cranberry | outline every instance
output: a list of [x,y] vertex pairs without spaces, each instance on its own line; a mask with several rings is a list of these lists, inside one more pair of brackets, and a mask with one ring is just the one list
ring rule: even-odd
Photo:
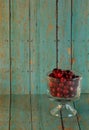
[[66,83],[70,86],[73,86],[74,84],[74,82],[73,81],[69,81]]
[[63,94],[58,92],[56,95],[58,97],[62,98],[63,96]]
[[69,91],[67,90],[63,90],[63,94],[65,95],[69,93]]
[[53,73],[55,74],[58,70],[57,68],[54,68],[52,72]]
[[70,74],[69,79],[72,79],[72,75],[71,76]]
[[62,89],[61,88],[57,88],[57,92],[62,92]]
[[59,86],[61,88],[63,88],[64,84],[62,83],[60,83]]
[[54,92],[55,92],[55,88],[52,88],[51,91]]
[[53,82],[49,82],[49,87],[53,87],[54,86]]
[[50,72],[49,77],[53,77],[54,78],[55,77],[53,73],[51,73]]
[[62,73],[60,71],[58,74],[58,78],[61,78],[62,77]]
[[58,97],[61,97],[61,94],[59,93],[58,92],[56,96]]
[[63,89],[65,90],[69,90],[69,86],[65,85]]
[[54,74],[55,78],[58,78],[58,69],[56,68],[54,69],[53,69],[52,73]]
[[63,76],[60,80],[62,82],[66,82],[66,80]]
[[51,92],[51,95],[55,97],[56,95],[56,93]]

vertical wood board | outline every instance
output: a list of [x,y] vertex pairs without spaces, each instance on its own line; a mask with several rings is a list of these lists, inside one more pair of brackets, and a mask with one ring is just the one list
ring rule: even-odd
[[59,39],[58,44],[58,62],[59,68],[66,69],[71,69],[71,0],[66,0],[68,1],[64,0],[59,0],[58,3],[58,41]]
[[89,91],[89,1],[87,0],[73,0],[73,16],[72,20],[73,18],[72,32],[73,42],[72,40],[73,48],[73,70],[77,70],[83,77],[82,84],[82,92],[84,93],[88,93]]
[[9,0],[0,0],[0,94],[9,94],[10,88],[10,61],[9,52],[10,54],[9,49]]
[[11,0],[11,54],[12,66],[11,67],[12,71],[12,80],[11,78],[12,86],[12,93],[17,94],[28,94],[30,90],[29,85],[30,87],[29,82],[29,72],[30,74],[29,69],[29,21],[30,23],[29,18],[29,0],[24,0],[26,1],[22,0],[14,0],[16,1]]

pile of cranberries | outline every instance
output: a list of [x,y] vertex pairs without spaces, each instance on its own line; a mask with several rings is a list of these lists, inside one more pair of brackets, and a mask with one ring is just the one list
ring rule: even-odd
[[48,80],[49,78],[48,84],[50,92],[51,95],[55,97],[64,98],[68,98],[75,97],[77,93],[77,89],[79,85],[79,76],[75,75],[74,72],[73,72],[69,70],[63,70],[55,68],[56,69],[53,69],[51,73],[47,76],[49,76]]

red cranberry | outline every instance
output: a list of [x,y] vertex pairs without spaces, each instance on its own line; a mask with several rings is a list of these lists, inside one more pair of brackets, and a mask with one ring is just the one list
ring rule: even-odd
[[67,90],[63,90],[63,94],[65,95],[69,93],[69,91]]
[[49,77],[53,77],[54,78],[55,77],[53,73],[51,73],[50,72]]
[[61,88],[63,88],[64,84],[62,83],[60,83],[59,86]]
[[61,78],[62,77],[62,73],[58,73],[58,78]]
[[73,81],[69,81],[66,83],[70,86],[73,86],[74,84],[74,82]]
[[66,80],[63,76],[60,80],[62,82],[66,82]]
[[69,79],[72,79],[72,75],[71,76],[70,74]]
[[53,73],[55,74],[58,70],[57,68],[54,68],[52,72]]
[[62,92],[62,89],[61,88],[57,88],[57,92]]
[[61,94],[59,93],[58,92],[56,96],[58,97],[61,97]]
[[56,96],[62,98],[63,96],[63,94],[61,93],[57,93]]
[[58,78],[58,69],[56,68],[54,69],[53,69],[52,73],[54,74],[55,78]]
[[49,82],[49,87],[53,87],[54,86],[53,82]]
[[69,88],[70,87],[66,85],[65,84],[63,89],[67,89],[68,91]]
[[55,92],[55,88],[52,88],[51,91],[54,92]]
[[51,95],[55,97],[56,95],[56,93],[51,92]]

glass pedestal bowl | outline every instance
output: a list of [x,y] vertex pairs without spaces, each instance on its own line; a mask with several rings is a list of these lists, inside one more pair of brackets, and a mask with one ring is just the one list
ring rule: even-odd
[[76,115],[77,113],[77,111],[69,104],[72,102],[79,99],[80,98],[81,90],[81,83],[80,85],[82,77],[80,76],[76,76],[76,77],[71,79],[71,80],[69,79],[65,81],[62,82],[60,79],[54,78],[49,76],[49,73],[47,76],[48,82],[48,86],[47,84],[48,88],[47,91],[49,99],[52,101],[55,101],[59,104],[56,107],[51,110],[50,109],[50,114],[57,117],[61,117],[60,116],[62,113],[62,117],[66,118],[67,117],[72,117]]

